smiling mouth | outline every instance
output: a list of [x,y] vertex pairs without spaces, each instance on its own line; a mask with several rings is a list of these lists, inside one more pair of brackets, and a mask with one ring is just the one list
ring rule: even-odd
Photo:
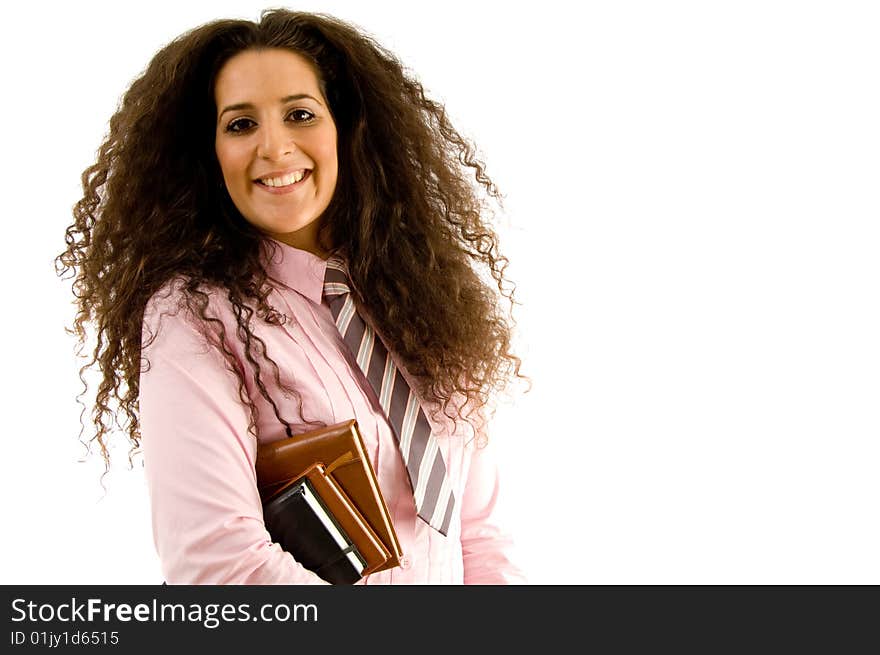
[[311,173],[311,169],[305,169],[302,173],[294,174],[280,178],[271,178],[266,180],[258,179],[253,182],[263,187],[271,189],[286,189],[295,186],[308,179]]

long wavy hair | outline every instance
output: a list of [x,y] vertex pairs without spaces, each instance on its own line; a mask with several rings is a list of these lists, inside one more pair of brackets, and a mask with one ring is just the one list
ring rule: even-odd
[[[508,260],[499,253],[497,236],[488,223],[488,197],[501,204],[501,196],[476,157],[474,146],[454,129],[442,105],[426,97],[423,86],[406,72],[400,61],[359,29],[328,15],[266,10],[259,21],[218,20],[184,33],[159,51],[123,96],[95,162],[82,173],[83,196],[73,207],[74,222],[66,229],[66,248],[55,260],[59,275],[75,270],[73,289],[78,305],[73,330],[82,356],[88,322],[97,326],[95,349],[80,374],[97,363],[102,374],[92,413],[96,439],[109,471],[108,437],[112,420],[129,435],[132,456],[139,446],[138,395],[142,356],[142,323],[146,302],[171,279],[183,278],[186,305],[216,332],[214,341],[238,378],[240,396],[250,409],[250,431],[256,436],[257,409],[243,388],[247,374],[290,433],[290,427],[261,380],[267,363],[277,384],[302,404],[299,394],[281,384],[277,365],[251,329],[253,319],[275,324],[284,319],[267,301],[272,286],[259,251],[268,238],[240,215],[226,190],[214,149],[216,110],[213,83],[227,60],[246,49],[286,48],[313,63],[338,131],[339,176],[333,197],[320,220],[320,241],[346,258],[358,302],[419,385],[421,392],[438,400],[449,417],[463,418],[456,397],[479,407],[520,375],[520,359],[510,352],[514,287],[504,275]],[[234,312],[250,372],[235,363],[221,321],[207,314],[209,287],[223,289]],[[501,298],[509,300],[509,311],[499,308]]]

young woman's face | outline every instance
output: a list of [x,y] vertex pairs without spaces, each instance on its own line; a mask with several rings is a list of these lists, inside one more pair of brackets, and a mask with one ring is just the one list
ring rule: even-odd
[[326,101],[321,92],[315,71],[306,59],[288,50],[274,48],[261,51],[246,50],[231,58],[220,70],[214,90],[217,113],[215,148],[226,186],[233,202],[245,219],[271,236],[294,247],[322,254],[317,245],[318,219],[330,203],[337,181],[337,131]]

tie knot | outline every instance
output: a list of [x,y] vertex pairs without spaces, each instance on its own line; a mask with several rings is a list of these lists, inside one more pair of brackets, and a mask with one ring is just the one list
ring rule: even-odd
[[350,293],[350,289],[345,261],[337,256],[333,256],[327,260],[323,292],[325,297],[331,298]]

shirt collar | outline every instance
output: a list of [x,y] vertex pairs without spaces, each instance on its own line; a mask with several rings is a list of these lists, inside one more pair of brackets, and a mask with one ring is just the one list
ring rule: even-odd
[[318,304],[322,303],[326,261],[313,253],[293,247],[277,240],[269,238],[262,243],[264,259],[267,272],[272,278]]

